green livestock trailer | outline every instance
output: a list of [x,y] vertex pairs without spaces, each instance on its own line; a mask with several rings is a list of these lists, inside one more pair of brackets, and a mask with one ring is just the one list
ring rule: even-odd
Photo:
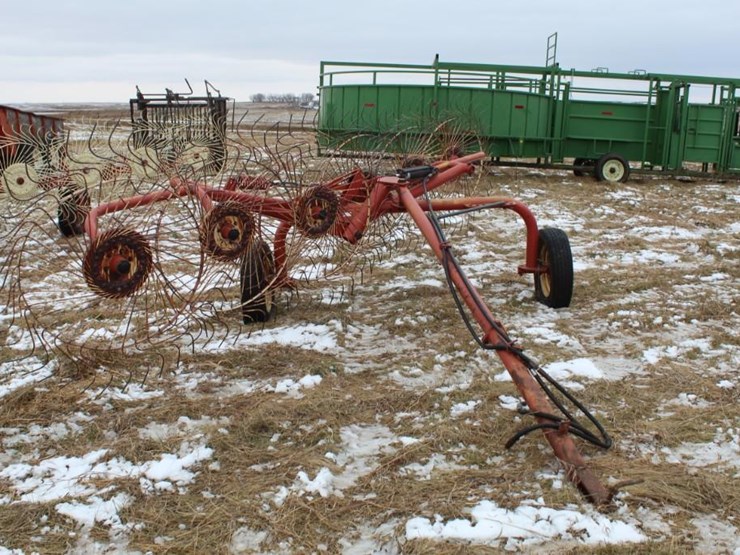
[[322,61],[319,92],[318,142],[322,152],[382,150],[402,151],[409,138],[431,129],[439,130],[441,122],[456,120],[468,130],[469,141],[487,152],[493,164],[572,169],[578,175],[593,174],[602,181],[625,181],[632,172],[661,172],[674,175],[740,175],[740,79],[651,73],[640,70],[624,73],[609,72],[606,67],[588,71],[567,70],[554,63],[541,67],[442,62],[437,55],[432,65],[413,65]]

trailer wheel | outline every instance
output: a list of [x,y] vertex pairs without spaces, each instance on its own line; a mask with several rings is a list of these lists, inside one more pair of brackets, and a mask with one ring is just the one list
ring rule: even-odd
[[58,227],[61,233],[66,237],[71,237],[80,235],[84,233],[84,225],[86,217],[90,210],[90,197],[86,189],[77,190],[68,188],[62,191],[58,209]]
[[614,183],[620,182],[624,182],[628,179],[630,172],[630,166],[626,159],[620,155],[615,153],[609,153],[602,156],[596,163],[595,174],[598,180]]
[[595,163],[594,159],[579,158],[575,158],[573,165],[573,172],[575,176],[580,177],[586,176],[591,174],[591,171],[585,170],[581,168],[584,166],[588,166],[593,167]]
[[539,231],[538,248],[538,266],[542,271],[534,274],[535,296],[537,301],[552,308],[560,308],[569,306],[571,301],[574,280],[572,254],[568,238],[565,232],[556,228],[544,228]]
[[272,294],[268,287],[275,273],[275,268],[273,255],[269,246],[264,240],[255,238],[241,259],[240,276],[241,302],[243,324],[258,322],[264,322],[270,319],[273,309]]

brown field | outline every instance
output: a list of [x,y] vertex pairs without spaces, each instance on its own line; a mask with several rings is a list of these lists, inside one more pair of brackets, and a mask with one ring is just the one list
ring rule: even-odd
[[[504,510],[532,506],[598,515],[567,480],[540,432],[526,436],[509,451],[503,447],[511,435],[532,422],[510,408],[519,396],[495,353],[479,350],[462,322],[432,253],[415,235],[337,279],[279,297],[275,322],[220,335],[233,341],[196,341],[196,348],[158,366],[149,356],[133,354],[82,368],[62,359],[51,377],[7,391],[0,406],[0,549],[45,553],[493,553],[505,549],[567,553],[739,553],[740,519],[740,352],[738,346],[740,275],[740,187],[738,183],[639,176],[624,184],[609,185],[562,171],[532,171],[483,167],[474,194],[511,196],[527,203],[543,226],[561,227],[570,235],[577,280],[571,307],[554,311],[535,302],[531,278],[516,275],[524,250],[524,228],[514,215],[490,211],[471,214],[448,230],[454,251],[494,312],[529,355],[542,364],[565,363],[558,376],[601,421],[615,442],[608,452],[579,442],[590,467],[609,487],[627,480],[604,515],[643,534],[640,543],[586,544],[576,532],[551,538],[523,532],[528,540],[414,539],[408,535],[408,522],[419,517],[442,523],[471,518],[471,509],[488,500]],[[85,524],[71,515],[70,505],[91,506],[116,499],[119,506]],[[168,460],[179,453],[181,477],[156,479],[155,462]],[[0,330],[0,362],[16,358],[11,330]],[[117,111],[66,114],[81,129],[90,119],[115,117]],[[92,453],[98,453],[79,476],[69,470]],[[90,315],[70,309],[57,317],[75,321]],[[64,251],[67,239],[59,238],[54,248]],[[274,111],[263,106],[265,123]]]

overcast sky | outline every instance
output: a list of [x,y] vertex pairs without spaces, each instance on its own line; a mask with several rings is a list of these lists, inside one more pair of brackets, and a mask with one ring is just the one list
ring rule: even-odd
[[558,31],[557,59],[561,67],[588,70],[599,66],[622,72],[638,68],[654,72],[732,77],[740,76],[737,48],[740,25],[740,0],[437,0],[415,1],[393,0],[264,0],[257,2],[250,0],[0,0],[0,103],[51,102],[127,102],[138,84],[143,92],[160,93],[166,87],[183,92],[186,76],[200,95],[206,78],[227,96],[246,101],[252,93],[316,93],[320,60],[430,64],[437,52],[442,60],[501,64],[545,65],[547,35]]

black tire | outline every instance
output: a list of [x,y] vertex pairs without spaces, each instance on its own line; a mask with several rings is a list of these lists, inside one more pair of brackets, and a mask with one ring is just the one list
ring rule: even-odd
[[595,175],[598,180],[613,183],[624,182],[629,178],[630,172],[630,167],[628,161],[620,155],[615,153],[608,153],[599,158],[596,164],[595,171]]
[[579,158],[575,158],[573,165],[573,174],[578,177],[582,177],[584,176],[591,175],[592,171],[581,169],[585,166],[593,167],[595,162],[593,159]]
[[561,308],[570,306],[572,295],[574,279],[572,254],[569,241],[565,232],[556,228],[544,228],[539,231],[538,248],[538,267],[543,267],[544,271],[536,273],[534,277],[535,287],[535,296],[537,301],[552,308]]
[[254,238],[242,258],[240,272],[240,283],[243,323],[248,324],[256,322],[267,322],[273,314],[272,294],[268,287],[275,273],[275,268],[273,254],[268,244],[263,240]]
[[72,237],[84,234],[84,224],[87,216],[90,210],[90,200],[88,192],[83,189],[79,190],[67,189],[62,192],[60,202],[58,208],[58,227],[61,233],[66,237]]

